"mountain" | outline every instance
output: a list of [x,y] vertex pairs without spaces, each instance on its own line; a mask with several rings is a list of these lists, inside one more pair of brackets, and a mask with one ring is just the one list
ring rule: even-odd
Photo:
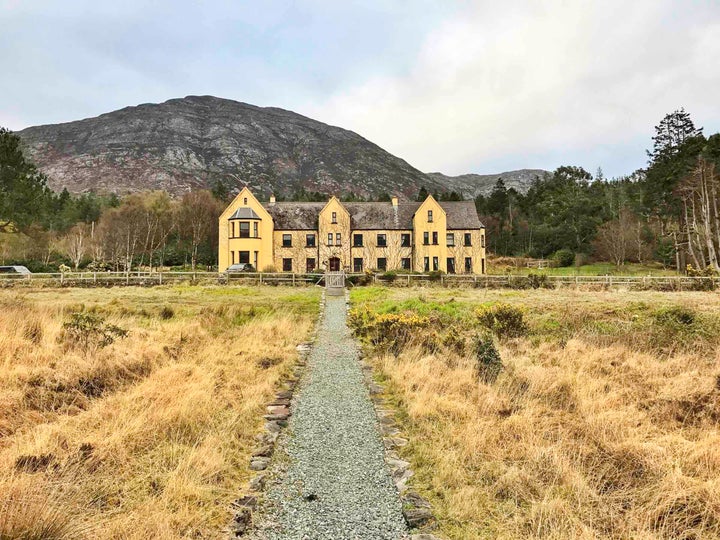
[[526,193],[530,186],[533,180],[537,177],[542,178],[550,172],[540,169],[522,169],[519,170],[487,175],[473,174],[467,174],[456,176],[448,176],[438,172],[426,173],[430,178],[446,186],[446,190],[461,193],[467,198],[474,198],[478,195],[488,195],[492,190],[498,180],[502,178],[507,188],[513,188],[519,192]]
[[[265,197],[271,193],[287,195],[299,189],[340,194],[350,192],[367,197],[389,192],[414,197],[422,185],[431,191],[457,191],[468,197],[486,189],[486,177],[477,175],[450,177],[438,173],[426,174],[353,132],[326,124],[280,108],[266,108],[210,96],[189,96],[160,103],[128,107],[92,118],[60,124],[31,127],[18,132],[31,159],[49,176],[50,188],[78,193],[90,191],[124,193],[152,189],[162,189],[177,195],[195,188],[212,187],[218,181],[226,182],[235,192],[245,185]],[[493,185],[498,175],[491,175]]]

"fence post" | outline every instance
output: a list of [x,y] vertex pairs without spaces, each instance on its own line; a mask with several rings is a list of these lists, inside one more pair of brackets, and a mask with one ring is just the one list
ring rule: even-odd
[[261,271],[259,280],[260,284],[263,284],[263,274]]
[[97,272],[93,272],[93,281],[96,285],[97,281]]
[[296,275],[293,271],[292,278],[292,283],[294,287],[296,285],[296,281],[295,279]]
[[159,284],[162,285],[163,281],[162,276],[163,276],[162,272],[157,273],[159,274]]
[[410,276],[408,273],[407,278],[407,285],[409,288],[410,284]]
[[61,272],[60,281],[61,285],[65,284],[64,283],[64,274],[65,273]]

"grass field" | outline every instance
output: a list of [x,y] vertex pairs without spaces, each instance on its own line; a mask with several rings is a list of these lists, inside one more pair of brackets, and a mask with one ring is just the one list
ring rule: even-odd
[[488,263],[488,274],[527,275],[531,273],[541,273],[549,275],[566,276],[604,276],[609,275],[616,276],[678,276],[677,272],[671,268],[664,268],[659,265],[648,265],[633,263],[628,263],[619,267],[609,262],[601,262],[577,266],[561,267],[551,267],[542,269],[517,267],[501,264],[494,264],[491,258]]
[[[497,538],[719,538],[720,526],[720,296],[714,293],[535,291],[503,291],[365,288],[352,290],[353,312],[351,319],[367,343],[378,378],[383,381],[409,444],[401,450],[416,472],[412,485],[433,502],[442,535],[454,539]],[[490,330],[502,360],[503,370],[487,376],[487,350],[478,345]],[[522,320],[500,314],[516,315],[520,309]]]
[[296,344],[307,339],[317,315],[319,294],[316,289],[208,287],[177,287],[153,288],[0,290],[0,538],[46,539],[83,538],[123,539],[220,538],[231,517],[229,506],[249,477],[248,460],[267,404],[279,379],[290,370],[296,356]]

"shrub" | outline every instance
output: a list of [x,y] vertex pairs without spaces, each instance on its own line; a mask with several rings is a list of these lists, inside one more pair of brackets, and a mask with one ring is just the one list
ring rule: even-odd
[[277,271],[274,265],[266,265],[262,270],[263,273],[276,273]]
[[473,347],[476,359],[475,366],[476,373],[479,379],[486,383],[491,383],[496,380],[503,367],[501,356],[494,343],[492,336],[480,334],[474,338]]
[[561,249],[556,251],[553,257],[559,267],[568,267],[573,265],[575,258],[575,254],[571,250],[565,249]]
[[397,273],[393,271],[387,271],[380,275],[380,279],[391,283],[395,281],[397,277]]
[[72,345],[77,345],[84,349],[92,347],[102,348],[111,344],[118,338],[123,338],[129,335],[127,331],[115,325],[107,323],[101,316],[93,313],[76,312],[71,314],[70,319],[63,324],[63,330],[62,340]]
[[439,270],[435,271],[432,271],[428,272],[428,274],[430,281],[438,281],[442,278],[443,272]]
[[165,306],[160,310],[159,315],[159,317],[164,320],[168,320],[174,317],[174,309],[170,306]]
[[524,313],[522,308],[502,303],[487,307],[480,308],[477,312],[478,323],[492,332],[500,338],[510,338],[523,336],[528,332],[528,326],[524,319]]

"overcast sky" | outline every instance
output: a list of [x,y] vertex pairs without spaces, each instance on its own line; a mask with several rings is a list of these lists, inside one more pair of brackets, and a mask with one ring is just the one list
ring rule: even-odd
[[600,165],[607,176],[620,176],[644,165],[654,126],[667,113],[684,106],[707,134],[720,131],[720,0],[483,1],[415,0],[200,1],[0,0],[0,125],[16,130],[32,125],[72,121],[131,105],[205,93],[259,105],[287,108],[325,122],[353,130],[424,171],[491,173],[520,168],[552,168],[573,163],[594,172]]

